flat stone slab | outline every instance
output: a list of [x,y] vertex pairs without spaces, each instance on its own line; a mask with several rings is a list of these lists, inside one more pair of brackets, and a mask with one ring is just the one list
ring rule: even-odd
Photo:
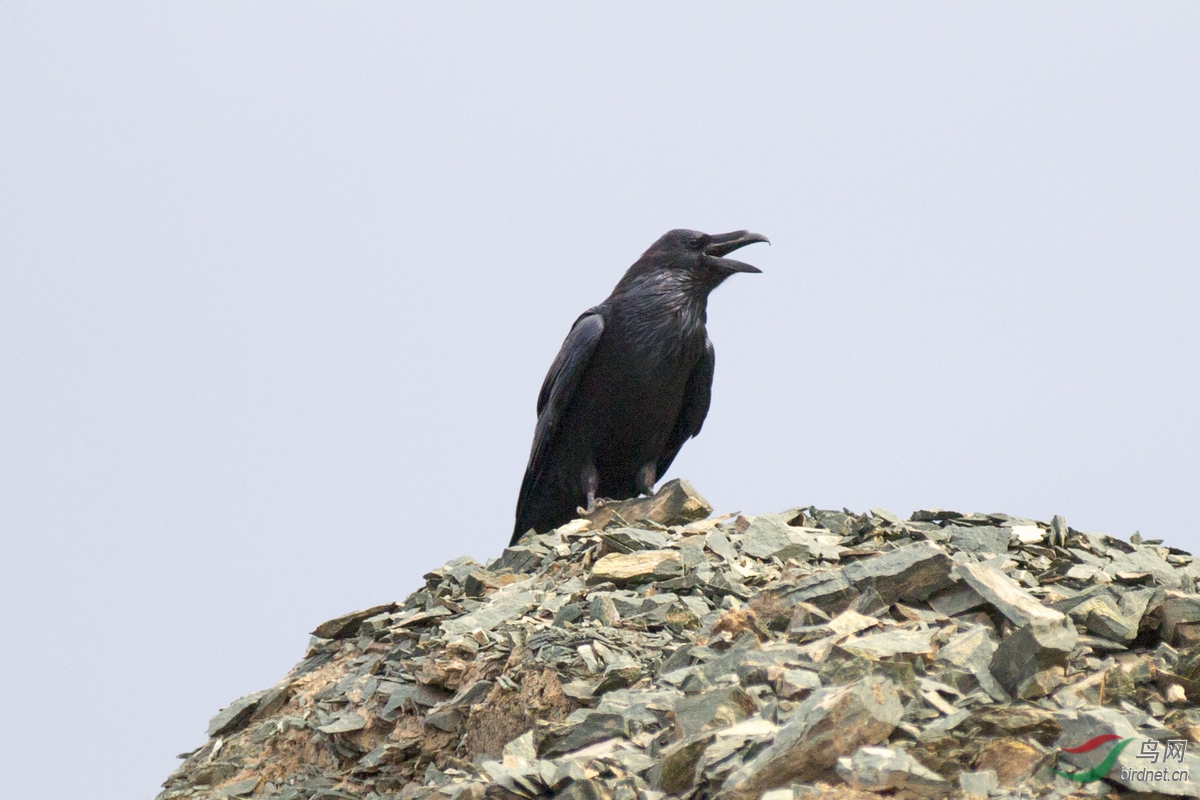
[[929,798],[943,798],[954,792],[954,786],[939,774],[925,767],[908,754],[891,747],[861,747],[853,756],[839,758],[836,768],[838,775],[852,787],[873,792],[898,791],[906,790],[920,797]]
[[1044,605],[1017,584],[1014,580],[998,570],[984,564],[968,563],[957,564],[957,569],[963,580],[983,598],[1018,626],[1037,620],[1061,623],[1065,617],[1062,613]]
[[803,560],[818,558],[834,562],[845,549],[839,545],[841,537],[824,530],[796,527],[788,524],[786,514],[764,514],[754,517],[740,540],[740,549],[746,555],[759,560],[777,558],[783,561],[792,558]]
[[319,625],[312,631],[312,635],[327,639],[337,639],[350,637],[355,635],[362,622],[383,613],[394,612],[398,606],[394,603],[388,603],[363,610],[350,613],[325,622]]
[[893,630],[854,638],[839,644],[841,648],[856,655],[874,660],[893,657],[898,655],[931,654],[935,651],[932,642],[933,631],[919,631]]
[[497,597],[485,607],[473,612],[441,623],[442,629],[446,634],[452,635],[468,633],[478,630],[484,631],[491,630],[507,621],[521,616],[531,610],[535,605],[532,593],[521,592],[508,597]]
[[619,585],[672,578],[682,573],[682,567],[678,552],[669,550],[646,550],[626,554],[620,553],[611,553],[602,557],[593,565],[591,576],[593,582],[610,581]]
[[1011,529],[995,526],[968,526],[950,525],[942,530],[948,536],[951,546],[964,551],[978,553],[1004,554],[1007,550],[1011,535]]
[[665,526],[682,525],[707,518],[712,512],[712,507],[687,480],[675,479],[664,484],[653,496],[606,503],[589,514],[580,515],[592,523],[592,530],[601,530],[617,516],[630,524],[645,519]]

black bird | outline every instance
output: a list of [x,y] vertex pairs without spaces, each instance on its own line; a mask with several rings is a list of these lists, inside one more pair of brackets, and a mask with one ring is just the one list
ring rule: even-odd
[[598,498],[622,499],[650,493],[687,439],[699,433],[709,408],[716,355],[705,328],[707,295],[734,272],[759,273],[760,269],[724,256],[748,244],[769,241],[760,234],[743,231],[714,235],[679,228],[663,235],[629,268],[608,299],[578,317],[543,382],[537,402],[537,420],[533,442],[516,509],[512,544],[531,528],[541,533],[574,519],[578,506],[593,509]]

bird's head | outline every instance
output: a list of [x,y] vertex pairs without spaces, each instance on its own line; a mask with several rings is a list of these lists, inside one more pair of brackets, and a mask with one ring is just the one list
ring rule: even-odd
[[749,244],[769,241],[764,235],[743,230],[720,234],[708,234],[688,229],[676,229],[668,232],[658,239],[631,268],[622,283],[649,281],[684,287],[705,296],[731,275],[738,272],[749,273],[761,273],[757,267],[727,257],[730,253]]

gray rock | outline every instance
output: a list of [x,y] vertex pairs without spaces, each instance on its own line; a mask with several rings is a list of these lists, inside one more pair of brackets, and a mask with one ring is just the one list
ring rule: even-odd
[[256,789],[259,784],[261,779],[258,777],[253,777],[232,783],[220,788],[213,796],[219,798],[242,797],[250,794]]
[[974,772],[963,772],[959,774],[959,782],[962,789],[970,800],[982,800],[991,794],[999,790],[999,782],[997,773],[991,769]]
[[586,773],[580,765],[578,761],[570,760],[565,760],[559,764],[551,778],[550,786],[556,788],[560,788],[572,782],[583,781],[587,779]]
[[1050,693],[1062,682],[1067,661],[1078,640],[1077,631],[1054,621],[1037,620],[1029,623],[1011,634],[1000,643],[991,658],[991,673],[1011,696],[1024,699],[1040,697]]
[[262,690],[238,699],[222,710],[210,720],[207,731],[210,737],[227,735],[244,727],[258,707],[262,699],[267,696],[270,690]]
[[1152,588],[1124,589],[1119,598],[1119,607],[1124,617],[1134,620],[1142,621],[1149,611],[1161,605],[1165,595],[1162,589]]
[[468,707],[484,701],[491,691],[494,685],[493,681],[485,680],[477,680],[461,688],[456,695],[447,702],[450,706]]
[[733,561],[737,559],[737,551],[724,532],[719,529],[715,529],[705,534],[705,544],[707,548],[727,561]]
[[516,573],[530,572],[536,568],[549,551],[538,545],[518,545],[506,548],[499,559],[490,565],[488,569],[493,572],[510,571]]
[[1182,577],[1180,573],[1160,556],[1154,546],[1136,546],[1132,553],[1118,553],[1113,556],[1111,566],[1105,569],[1109,574],[1115,576],[1119,573],[1147,573],[1152,576],[1154,583],[1161,587],[1169,589],[1181,589]]
[[637,682],[642,676],[641,668],[637,663],[631,660],[624,660],[609,664],[606,668],[602,676],[592,692],[596,695],[602,695],[612,691],[631,686]]
[[819,675],[815,672],[802,669],[790,669],[781,671],[775,681],[775,691],[781,697],[789,699],[799,697],[822,687]]
[[959,564],[957,570],[964,580],[977,593],[1018,626],[1022,626],[1035,620],[1061,623],[1064,618],[1063,614],[1042,604],[1005,574],[987,565],[967,562]]
[[844,572],[847,579],[860,592],[869,587],[875,589],[885,604],[890,604],[900,600],[918,602],[926,600],[930,595],[951,585],[950,571],[951,561],[943,549],[931,543],[923,542],[906,545],[876,557],[855,562],[846,566]]
[[693,536],[688,539],[680,542],[679,547],[680,560],[685,570],[688,570],[696,566],[705,561],[703,536]]
[[554,796],[554,800],[611,800],[612,796],[602,782],[596,779],[585,779],[580,781],[572,782],[563,790]]
[[953,785],[941,776],[925,767],[906,753],[888,747],[861,747],[852,756],[839,758],[836,767],[836,772],[846,783],[857,789],[879,792],[886,791],[907,791],[919,797],[930,798],[944,798],[953,792]]
[[841,643],[839,647],[856,655],[873,660],[877,660],[902,655],[931,655],[935,649],[932,642],[933,631],[899,630],[893,630],[854,638]]
[[949,525],[944,529],[951,546],[967,552],[980,553],[1003,554],[1007,552],[1011,535],[1010,528],[991,526],[971,526]]
[[744,719],[756,711],[757,707],[748,694],[739,686],[728,686],[707,691],[677,700],[674,705],[674,714],[679,735],[685,739],[706,731],[730,726]]
[[590,618],[598,621],[605,626],[614,626],[620,621],[621,616],[610,596],[601,595],[593,598],[588,607],[588,611]]
[[970,610],[976,609],[986,604],[986,600],[968,584],[964,583],[951,587],[928,598],[928,603],[931,608],[946,616],[956,616]]
[[976,625],[951,637],[940,649],[936,657],[939,661],[962,667],[977,659],[990,664],[991,658],[997,647],[996,643],[990,631],[983,626]]
[[845,548],[840,546],[840,537],[823,530],[797,528],[788,523],[795,514],[764,514],[755,517],[740,540],[741,551],[748,556],[761,560],[777,558],[783,561],[790,559],[807,560],[813,558],[836,561]]
[[978,685],[993,701],[1008,702],[1011,698],[991,674],[991,663],[997,644],[988,627],[977,625],[951,637],[940,649],[935,660],[950,666],[942,669],[943,680],[955,684],[960,691],[971,691]]
[[366,725],[366,720],[364,716],[354,711],[347,711],[338,715],[334,720],[327,724],[318,727],[319,730],[327,734],[347,733],[363,729]]
[[793,535],[789,525],[777,515],[765,514],[755,517],[741,539],[740,546],[742,552],[753,558],[764,560],[774,557],[784,561],[790,558],[807,559],[811,554],[798,535]]
[[840,636],[855,634],[867,629],[880,626],[880,620],[875,616],[862,614],[853,609],[847,609],[829,621],[824,627]]
[[710,661],[701,668],[701,673],[708,681],[716,681],[722,676],[735,675],[743,685],[769,682],[769,674],[773,667],[780,667],[789,660],[793,662],[800,657],[800,649],[796,647],[773,648],[768,651],[757,648],[757,641],[752,637],[747,637],[724,654]]
[[1056,610],[1066,612],[1075,623],[1083,627],[1091,634],[1116,642],[1130,642],[1137,636],[1141,616],[1135,618],[1125,616],[1120,608],[1119,601],[1108,587],[1095,587],[1095,588],[1054,604]]
[[538,744],[538,755],[545,758],[553,757],[569,753],[608,739],[625,736],[626,730],[623,718],[618,714],[589,711],[584,711],[581,719],[577,722],[554,726],[544,733]]
[[606,530],[601,536],[602,540],[618,551],[626,553],[641,550],[660,550],[666,548],[670,543],[669,537],[660,531],[625,527]]
[[1176,642],[1180,627],[1194,625],[1200,622],[1200,595],[1174,592],[1167,592],[1163,598],[1161,630],[1163,639],[1169,642]]
[[1051,520],[1050,531],[1050,544],[1054,546],[1065,547],[1068,529],[1065,518],[1059,515],[1055,515]]
[[902,521],[899,516],[883,508],[872,507],[869,510],[872,516],[880,519],[891,525],[899,525]]
[[506,597],[497,594],[491,602],[479,610],[442,622],[441,627],[444,634],[452,636],[479,631],[489,631],[508,621],[521,616],[534,608],[534,599],[532,593],[522,592]]
[[951,585],[950,571],[952,564],[944,550],[932,543],[921,542],[907,545],[871,558],[849,564],[843,568],[817,574],[800,581],[790,597],[792,601],[807,601],[828,612],[837,613],[845,609],[853,599],[869,589],[873,589],[885,605],[901,600],[918,602]]

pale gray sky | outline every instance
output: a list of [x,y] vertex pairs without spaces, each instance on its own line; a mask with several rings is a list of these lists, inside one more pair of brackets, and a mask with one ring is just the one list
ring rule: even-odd
[[1193,513],[1200,479],[1200,322],[1200,5],[1130,4],[469,4],[147,3],[110,7],[10,1],[0,6],[0,609],[1,772],[7,794],[27,800],[149,798],[223,703],[278,681],[302,654],[309,630],[327,617],[408,595],[428,570],[455,556],[495,557],[508,538],[542,376],[576,315],[603,298],[642,249],[670,227],[761,230],[774,243],[745,253],[765,274],[734,277],[711,297],[709,330],[719,354],[711,415],[668,475],[688,477],[722,511],[770,512],[801,504],[903,512],[926,506],[1066,518],[1073,526],[1200,549]]

